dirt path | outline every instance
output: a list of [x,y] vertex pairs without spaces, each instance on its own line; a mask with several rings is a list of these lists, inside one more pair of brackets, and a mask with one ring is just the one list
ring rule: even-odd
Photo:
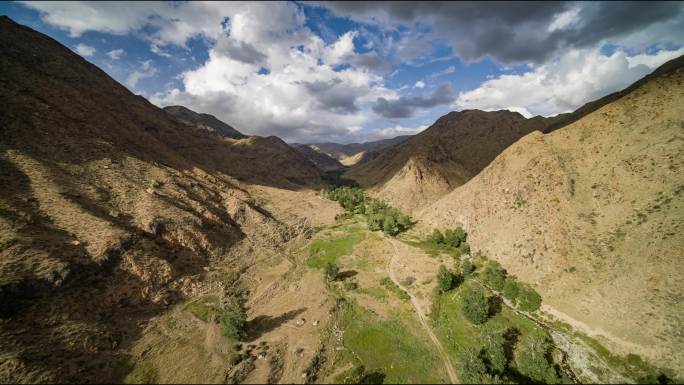
[[[457,376],[454,371],[449,357],[442,345],[433,332],[426,319],[420,303],[416,297],[404,286],[400,282],[397,278],[394,271],[393,266],[395,262],[395,257],[399,252],[396,243],[398,241],[385,237],[393,247],[395,254],[392,255],[388,264],[388,275],[392,281],[409,295],[412,304],[418,315],[419,321],[429,336],[441,356],[449,377],[452,384],[458,384],[460,383]],[[403,243],[402,246],[407,247]]]

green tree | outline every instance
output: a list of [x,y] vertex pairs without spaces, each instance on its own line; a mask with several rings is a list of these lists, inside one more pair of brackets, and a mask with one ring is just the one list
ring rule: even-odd
[[503,291],[503,296],[512,302],[516,303],[518,298],[519,292],[519,285],[517,281],[516,281],[514,277],[509,276],[505,280]]
[[383,221],[383,232],[389,235],[396,235],[398,232],[397,224],[395,219],[391,214],[387,213],[384,218]]
[[472,263],[469,259],[465,259],[461,261],[460,265],[460,269],[461,273],[465,279],[466,278],[469,277],[473,272],[475,269],[474,265]]
[[491,372],[502,374],[505,372],[507,364],[507,359],[504,346],[505,344],[505,340],[503,334],[498,330],[489,330],[485,332],[483,351],[483,355],[488,363]]
[[489,261],[486,267],[482,270],[481,275],[482,279],[489,285],[493,288],[498,291],[502,291],[504,287],[506,274],[505,270],[501,266],[497,261]]
[[550,338],[545,332],[537,331],[533,331],[523,336],[516,353],[516,365],[520,373],[528,377],[536,382],[551,384],[559,383],[560,379],[550,359],[551,350],[553,347]]
[[476,350],[467,347],[458,357],[458,363],[457,367],[459,379],[462,383],[469,384],[500,384],[502,382],[499,376],[492,375],[488,372],[485,364],[480,357]]
[[461,242],[458,248],[460,250],[461,254],[467,254],[469,255],[471,251],[471,249],[468,243],[464,241],[465,242]]
[[335,281],[338,277],[339,273],[339,269],[338,265],[332,262],[330,262],[326,265],[325,270],[325,275],[327,280],[330,281]]
[[542,299],[540,295],[532,288],[526,285],[519,285],[518,300],[518,305],[522,310],[527,311],[535,311],[539,309],[541,305]]
[[452,289],[454,281],[454,276],[444,265],[440,265],[438,270],[437,277],[438,286],[441,292],[446,292]]
[[218,318],[222,333],[225,337],[241,341],[245,340],[246,334],[246,313],[242,302],[237,299],[231,299],[226,304],[220,313]]
[[464,316],[470,321],[475,324],[482,324],[487,320],[489,311],[489,303],[484,291],[480,286],[470,284],[462,293],[461,309]]

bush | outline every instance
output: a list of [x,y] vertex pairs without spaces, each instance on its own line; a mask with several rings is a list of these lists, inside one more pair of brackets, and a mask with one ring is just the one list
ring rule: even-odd
[[461,253],[462,254],[467,254],[469,255],[471,251],[471,249],[468,243],[466,242],[462,242],[458,248],[458,249]]
[[442,233],[437,229],[434,229],[432,234],[429,239],[432,243],[433,242],[437,244],[441,244],[444,243],[444,237]]
[[457,365],[458,376],[460,381],[465,384],[500,384],[502,382],[499,376],[494,376],[488,373],[486,366],[476,351],[471,348],[468,348],[460,354]]
[[502,374],[505,372],[508,361],[506,355],[504,346],[505,344],[505,340],[503,334],[499,331],[489,331],[485,337],[482,354],[489,365],[490,371],[495,373]]
[[531,332],[524,336],[516,353],[516,361],[518,370],[524,375],[536,382],[551,384],[559,383],[560,379],[550,359],[551,350],[553,346],[549,337],[545,332],[536,331]]
[[482,324],[487,320],[489,312],[489,302],[484,291],[480,286],[470,285],[462,292],[462,304],[461,309],[464,316],[470,321],[475,324]]
[[231,299],[225,306],[218,318],[222,333],[226,337],[239,341],[243,341],[246,336],[246,313],[244,307],[240,301],[236,299]]
[[475,268],[471,261],[467,259],[465,259],[461,262],[460,267],[461,273],[465,279],[466,278],[468,277],[474,272]]
[[440,265],[438,270],[437,277],[438,286],[441,292],[446,292],[452,289],[454,281],[454,276],[444,265]]
[[520,284],[518,291],[518,305],[522,310],[531,312],[539,309],[541,305],[542,300],[540,295],[532,288],[524,284]]
[[502,291],[504,287],[506,274],[505,270],[501,266],[498,262],[494,261],[490,261],[487,265],[482,271],[480,275],[485,282],[493,288],[498,291]]
[[449,229],[445,231],[444,236],[444,243],[449,246],[457,248],[466,241],[467,235],[465,231],[460,227],[454,229]]
[[328,281],[334,281],[338,278],[339,272],[339,268],[336,263],[330,262],[326,265],[325,270],[325,276]]
[[513,303],[516,303],[518,298],[519,292],[519,284],[514,277],[507,277],[504,284],[503,291],[503,296]]

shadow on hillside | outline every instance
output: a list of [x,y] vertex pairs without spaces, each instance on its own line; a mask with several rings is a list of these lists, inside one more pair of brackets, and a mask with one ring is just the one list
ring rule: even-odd
[[284,313],[276,317],[265,315],[258,316],[248,322],[247,332],[248,336],[248,342],[256,340],[262,335],[271,331],[292,320],[307,310],[309,308],[299,308],[301,309],[292,310]]

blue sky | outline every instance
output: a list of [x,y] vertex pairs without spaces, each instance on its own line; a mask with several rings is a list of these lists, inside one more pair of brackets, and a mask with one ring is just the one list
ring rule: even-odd
[[682,3],[580,3],[570,2],[522,4],[472,3],[419,4],[415,3],[139,3],[122,4],[77,2],[33,3],[1,2],[0,13],[52,37],[94,63],[132,91],[143,95],[159,106],[181,104],[199,112],[209,112],[247,134],[276,135],[288,141],[310,142],[331,141],[345,142],[371,140],[418,132],[449,111],[469,108],[514,110],[527,116],[550,115],[570,111],[591,100],[627,86],[667,60],[683,54],[684,35]]

